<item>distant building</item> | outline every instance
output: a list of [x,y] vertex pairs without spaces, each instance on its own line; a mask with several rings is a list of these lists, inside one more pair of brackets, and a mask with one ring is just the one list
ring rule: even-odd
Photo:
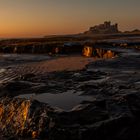
[[104,24],[97,25],[93,27],[90,27],[88,31],[85,32],[85,34],[109,34],[118,33],[119,32],[118,28],[118,24],[117,23],[113,25],[112,26],[110,21],[105,21]]

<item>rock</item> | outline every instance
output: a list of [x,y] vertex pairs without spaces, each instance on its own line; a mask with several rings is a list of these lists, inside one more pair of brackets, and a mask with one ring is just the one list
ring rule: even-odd
[[[28,137],[38,138],[41,137],[48,137],[48,131],[53,128],[55,124],[52,119],[53,115],[51,115],[53,110],[48,106],[46,104],[40,103],[37,101],[32,101],[23,99],[15,98],[17,99],[9,98],[1,98],[0,101],[0,131],[7,136],[11,136],[12,135],[16,137],[17,136],[21,136],[25,138]],[[53,122],[53,126],[52,124]]]
[[[0,98],[0,134],[8,139],[18,139],[21,137],[27,139],[29,136],[29,139],[33,138],[41,140],[45,139],[52,140],[92,140],[90,139],[99,140],[126,140],[130,139],[139,140],[140,136],[139,129],[140,131],[140,97],[139,93],[140,89],[139,82],[140,73],[139,56],[138,51],[135,55],[126,52],[125,56],[123,55],[120,57],[111,60],[97,61],[89,64],[85,69],[76,71],[67,71],[55,72],[44,74],[38,76],[30,74],[24,75],[20,78],[1,86],[0,93],[2,98]],[[53,109],[46,104],[33,100],[15,98],[13,97],[20,94],[45,93],[49,92],[57,94],[70,89],[76,91],[82,91],[83,95],[90,95],[93,100],[88,101],[84,101],[75,107],[70,111],[64,111],[57,108]],[[41,47],[35,47],[34,52],[38,51],[41,52]],[[26,51],[25,49],[21,50],[19,47],[19,51]]]
[[32,91],[40,91],[41,93],[41,89],[42,91],[44,87],[45,86],[40,83],[34,83],[26,81],[12,81],[10,82],[9,82],[5,84],[0,87],[0,96],[3,97],[3,96],[14,97],[18,95],[23,93],[25,94],[30,92],[30,91],[34,92]]

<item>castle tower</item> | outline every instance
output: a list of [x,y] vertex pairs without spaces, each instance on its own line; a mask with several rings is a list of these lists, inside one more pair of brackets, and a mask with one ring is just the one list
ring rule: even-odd
[[118,29],[118,24],[116,22],[115,27],[117,31]]
[[111,22],[109,21],[105,21],[104,24],[105,28],[109,28],[111,26]]

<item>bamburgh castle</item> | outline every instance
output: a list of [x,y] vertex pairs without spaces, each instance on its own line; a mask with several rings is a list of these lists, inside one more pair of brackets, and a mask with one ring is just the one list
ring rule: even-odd
[[118,33],[119,32],[118,29],[118,24],[111,25],[111,22],[109,21],[105,21],[104,24],[97,25],[93,27],[89,27],[91,28],[89,30],[84,33],[86,34],[105,34]]

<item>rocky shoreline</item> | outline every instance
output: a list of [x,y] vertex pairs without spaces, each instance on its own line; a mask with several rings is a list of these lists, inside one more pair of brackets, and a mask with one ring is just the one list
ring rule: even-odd
[[[90,139],[99,140],[124,140],[133,139],[137,140],[140,139],[139,129],[140,127],[139,121],[140,109],[140,56],[139,50],[111,48],[120,52],[119,57],[112,59],[107,59],[91,62],[80,70],[60,71],[51,72],[46,74],[42,73],[37,75],[29,73],[18,77],[10,82],[2,84],[0,88],[0,117],[0,132],[3,136],[3,139],[27,139],[29,138],[43,140],[43,139],[56,140],[60,139],[63,140],[92,140]],[[92,100],[88,101],[84,101],[74,107],[69,111],[53,107],[48,104],[39,102],[32,98],[28,99],[14,98],[17,96],[23,94],[29,94],[33,93],[38,94],[46,93],[59,94],[69,90],[74,90],[75,94],[81,90],[81,96],[90,95]]]

